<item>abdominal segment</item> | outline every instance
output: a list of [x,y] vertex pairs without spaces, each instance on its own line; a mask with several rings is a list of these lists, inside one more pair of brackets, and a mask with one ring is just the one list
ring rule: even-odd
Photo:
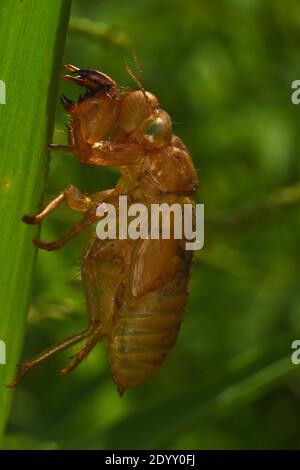
[[115,315],[108,344],[110,365],[113,378],[117,385],[118,391],[121,395],[126,389],[136,385],[154,374],[176,342],[177,335],[186,305],[188,296],[189,273],[186,265],[191,261],[184,259],[180,268],[172,280],[162,287],[146,294],[138,298],[134,297],[127,285],[122,305]]
[[[192,257],[192,251],[182,251],[178,257],[179,263],[173,276],[166,281],[163,277],[162,285],[139,296],[134,296],[134,291],[130,285],[130,268],[138,242],[121,240],[107,241],[96,240],[85,258],[85,276],[89,277],[86,287],[87,303],[90,316],[97,317],[102,326],[102,337],[107,347],[112,376],[117,386],[118,392],[122,395],[125,390],[138,384],[154,374],[176,342],[177,335],[187,303]],[[92,280],[94,284],[94,288],[91,292]]]

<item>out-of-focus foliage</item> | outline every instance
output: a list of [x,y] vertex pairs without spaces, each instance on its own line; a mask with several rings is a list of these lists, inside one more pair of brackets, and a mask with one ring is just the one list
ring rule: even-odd
[[[300,228],[299,197],[299,148],[300,108],[291,104],[291,81],[300,78],[300,5],[298,0],[221,0],[217,2],[193,0],[175,0],[91,1],[74,0],[73,16],[89,26],[91,21],[100,23],[102,33],[95,37],[92,29],[79,33],[73,25],[68,38],[64,61],[86,68],[97,68],[112,76],[120,84],[133,86],[123,64],[130,61],[130,52],[120,44],[120,38],[137,49],[144,71],[146,88],[155,93],[173,120],[175,133],[181,137],[189,148],[199,173],[200,185],[198,200],[205,203],[206,219],[205,248],[196,254],[189,305],[175,349],[155,377],[119,398],[110,377],[105,350],[99,346],[71,376],[61,379],[55,371],[69,360],[68,353],[34,371],[17,390],[8,430],[7,447],[24,448],[168,448],[172,449],[207,448],[300,448],[298,425],[300,417],[300,369],[290,363],[291,343],[300,336],[299,247]],[[85,326],[85,306],[79,278],[79,263],[86,236],[82,235],[57,253],[39,253],[25,357]],[[53,155],[47,197],[53,196],[70,182],[88,193],[113,186],[119,177],[116,170],[85,167],[68,155]],[[74,216],[63,210],[48,219],[42,231],[43,239],[52,239],[65,231],[74,220]],[[63,143],[65,115],[59,105],[54,140]],[[67,95],[76,97],[78,92],[73,85],[62,84],[61,88]]]

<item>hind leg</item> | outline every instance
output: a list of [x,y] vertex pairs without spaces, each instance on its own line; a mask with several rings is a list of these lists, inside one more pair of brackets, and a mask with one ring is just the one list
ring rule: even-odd
[[73,359],[70,364],[66,367],[60,370],[60,374],[65,375],[73,371],[82,361],[85,358],[98,342],[100,338],[102,333],[101,329],[101,325],[99,325],[99,327],[95,330],[90,338],[82,349],[77,353],[75,355]]
[[84,348],[77,353],[70,365],[61,370],[61,374],[65,375],[73,370],[88,354],[102,337],[108,338],[111,333],[112,325],[115,313],[118,308],[118,303],[120,300],[120,293],[122,284],[126,275],[126,265],[120,259],[116,260],[116,253],[119,253],[119,248],[123,246],[124,241],[118,243],[113,250],[110,246],[110,241],[106,243],[97,239],[89,250],[85,254],[82,266],[82,277],[85,293],[89,323],[89,327],[85,330],[62,341],[30,359],[21,363],[18,368],[19,372],[16,378],[7,386],[12,388],[19,384],[32,369],[41,363],[87,338],[89,339]]
[[75,344],[81,341],[93,333],[93,325],[86,330],[70,337],[67,339],[58,343],[54,346],[50,347],[39,354],[30,359],[23,362],[18,365],[18,373],[14,380],[13,380],[6,386],[12,388],[19,384],[30,371],[38,365],[43,362],[61,352],[69,348]]
[[[21,382],[28,373],[34,368],[41,363],[76,344],[89,337],[92,339],[90,345],[94,346],[100,337],[101,333],[101,323],[100,312],[97,298],[87,294],[87,297],[89,321],[89,327],[85,330],[66,339],[49,348],[32,358],[21,363],[18,367],[19,371],[17,376],[11,383],[7,385],[11,389]],[[77,355],[78,364],[83,358],[82,353]],[[87,354],[91,348],[84,348],[86,353]],[[66,374],[66,369],[61,372]],[[93,275],[91,281],[94,282]],[[72,369],[75,367],[73,364]]]
[[[82,277],[86,296],[87,309],[91,316],[96,318],[98,323],[85,345],[79,352],[75,354],[71,363],[60,371],[61,375],[66,375],[75,369],[89,353],[101,338],[109,336],[112,324],[121,283],[124,276],[123,269],[120,264],[110,260],[105,247],[105,243],[100,242],[97,239],[93,244],[90,250],[88,250],[84,258],[82,269]],[[104,251],[107,256],[102,256]]]
[[[101,329],[103,308],[108,308],[107,302],[101,293],[101,287],[105,291],[105,282],[100,285],[102,279],[99,279],[99,273],[97,270],[97,264],[100,261],[87,253],[84,259],[82,270],[82,276],[87,304],[87,309],[89,320],[89,327],[85,330],[66,339],[47,349],[34,357],[19,364],[18,369],[18,374],[14,380],[6,386],[12,388],[19,384],[30,371],[38,365],[50,358],[89,337],[90,341],[83,350],[85,351],[76,355],[71,367],[63,369],[62,373],[65,374],[76,367],[98,341],[102,334]],[[101,306],[103,299],[104,307]]]

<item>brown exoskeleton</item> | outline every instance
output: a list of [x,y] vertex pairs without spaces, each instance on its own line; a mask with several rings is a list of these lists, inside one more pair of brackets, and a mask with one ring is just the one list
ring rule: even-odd
[[[128,239],[104,240],[93,238],[82,259],[82,278],[86,297],[89,325],[87,329],[61,342],[19,365],[19,373],[9,386],[14,388],[31,369],[45,360],[85,339],[85,346],[74,356],[72,362],[60,372],[66,374],[73,370],[102,338],[107,346],[112,375],[120,394],[152,375],[160,365],[175,343],[177,334],[187,302],[193,252],[185,250],[185,240],[173,239],[156,239],[132,240]],[[72,74],[62,77],[87,88],[87,93],[76,102],[70,100],[63,96],[62,103],[73,120],[68,127],[68,146],[51,144],[51,149],[71,152],[80,162],[93,165],[120,166],[121,177],[115,188],[88,196],[82,194],[76,187],[69,186],[54,199],[36,216],[24,216],[23,221],[30,224],[38,224],[64,201],[70,209],[81,212],[83,217],[68,233],[58,240],[48,243],[34,238],[34,244],[39,248],[51,251],[59,248],[97,221],[96,208],[102,202],[117,205],[119,196],[125,194],[130,202],[141,202],[148,207],[153,203],[193,203],[193,195],[197,188],[197,176],[188,151],[180,139],[173,135],[171,120],[166,111],[162,110],[156,97],[145,90],[138,79],[131,74],[139,85],[140,90],[123,93],[110,77],[98,71],[80,69],[72,65],[65,65]]]

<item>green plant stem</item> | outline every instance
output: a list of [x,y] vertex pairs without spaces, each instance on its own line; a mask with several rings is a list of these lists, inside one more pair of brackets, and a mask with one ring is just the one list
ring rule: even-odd
[[97,42],[101,46],[114,46],[127,51],[132,52],[133,46],[131,41],[127,35],[121,31],[108,25],[104,23],[98,22],[94,22],[90,20],[84,18],[72,17],[70,21],[70,25],[69,29],[70,33],[82,35],[82,36]]
[[49,157],[45,144],[51,140],[53,128],[59,76],[71,4],[71,0],[7,0],[1,5],[0,18],[0,78],[6,84],[6,104],[0,104],[0,212],[1,220],[0,243],[0,306],[0,339],[6,342],[6,365],[0,365],[0,440],[8,416],[12,392],[4,386],[15,374],[24,337],[26,313],[29,307],[33,271],[36,252],[30,240],[37,232],[20,221],[23,214],[35,212],[38,208],[45,186]]

